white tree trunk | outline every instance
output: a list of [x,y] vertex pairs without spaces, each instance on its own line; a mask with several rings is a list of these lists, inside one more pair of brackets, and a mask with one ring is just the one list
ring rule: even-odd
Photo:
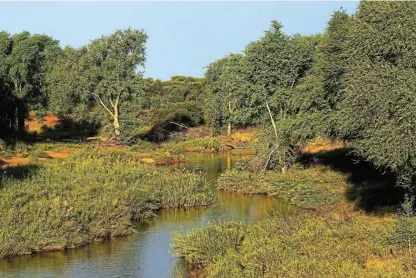
[[118,140],[118,138],[121,134],[120,130],[119,117],[118,108],[115,104],[114,109],[114,111],[113,122],[115,134],[117,138]]

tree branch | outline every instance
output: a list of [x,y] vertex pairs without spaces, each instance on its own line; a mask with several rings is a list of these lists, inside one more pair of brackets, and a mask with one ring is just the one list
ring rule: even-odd
[[276,140],[278,139],[277,129],[275,123],[275,122],[272,115],[267,99],[266,100],[266,105],[271,121],[274,129]]
[[109,114],[113,117],[114,117],[114,115],[110,109],[108,108],[97,94],[92,94],[92,95],[101,105],[104,109],[106,109]]

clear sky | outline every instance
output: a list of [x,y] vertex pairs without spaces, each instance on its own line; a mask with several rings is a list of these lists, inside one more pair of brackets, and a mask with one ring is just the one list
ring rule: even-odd
[[76,2],[54,3],[49,2],[29,3],[0,2],[0,29],[13,33],[27,30],[33,33],[44,33],[58,39],[62,46],[70,45],[76,47],[86,44],[91,40],[119,29],[131,27],[145,30],[149,36],[147,47],[147,59],[145,76],[165,80],[175,75],[203,76],[205,66],[229,53],[239,53],[249,42],[260,38],[273,20],[279,20],[284,26],[284,31],[289,34],[299,33],[304,34],[312,34],[322,32],[333,11],[342,7],[352,14],[358,2],[167,2]]

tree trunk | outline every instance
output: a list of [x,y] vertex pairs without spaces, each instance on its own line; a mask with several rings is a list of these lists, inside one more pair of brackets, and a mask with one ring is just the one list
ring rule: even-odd
[[113,122],[115,134],[117,139],[119,139],[119,137],[121,134],[120,130],[119,117],[118,108],[115,104],[114,109],[114,111]]
[[231,123],[228,123],[227,130],[227,137],[230,137],[231,136],[232,126],[231,128]]
[[27,110],[24,103],[21,101],[19,101],[17,108],[17,130],[19,135],[22,135],[25,131],[25,121]]

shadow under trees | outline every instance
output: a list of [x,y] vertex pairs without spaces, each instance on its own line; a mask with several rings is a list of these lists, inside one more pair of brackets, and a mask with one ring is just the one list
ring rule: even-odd
[[87,137],[96,136],[100,128],[99,122],[92,120],[74,120],[73,118],[69,117],[62,116],[57,124],[53,127],[42,126],[40,139],[46,140],[59,141],[65,139],[81,140],[85,140]]
[[315,165],[323,165],[328,166],[332,169],[347,174],[348,178],[348,183],[352,185],[347,190],[346,196],[348,200],[354,202],[358,208],[362,209],[368,212],[381,212],[387,210],[391,210],[397,207],[403,199],[405,192],[404,188],[397,186],[397,181],[395,175],[389,171],[376,168],[372,163],[359,156],[352,148],[343,148],[327,151],[321,151],[315,154],[304,154],[300,157],[299,161],[303,166],[308,167]]
[[[0,169],[0,189],[4,187],[6,181],[17,180],[23,180],[29,177],[34,174],[39,170],[39,165],[29,164],[27,165],[9,166],[2,169]],[[1,167],[3,163],[0,159],[0,165]]]

